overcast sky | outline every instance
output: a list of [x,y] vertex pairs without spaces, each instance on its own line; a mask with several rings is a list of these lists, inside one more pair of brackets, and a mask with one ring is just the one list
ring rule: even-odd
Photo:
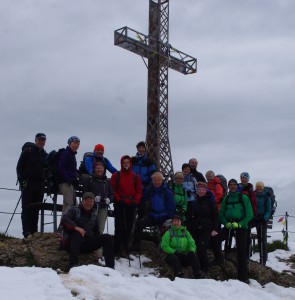
[[[294,103],[295,85],[295,34],[295,0],[170,0],[170,45],[198,59],[198,73],[186,76],[172,70],[169,74],[169,135],[175,172],[181,168],[182,163],[195,156],[199,161],[199,170],[204,173],[209,170],[224,174],[228,178],[238,178],[242,170],[250,173],[252,183],[261,180],[274,187],[279,203],[279,213],[287,212],[295,216],[293,189],[295,182],[293,173],[295,164],[294,151],[295,107]],[[37,132],[45,132],[47,137],[46,151],[65,147],[69,136],[77,135],[82,139],[77,158],[79,162],[84,152],[93,150],[94,144],[101,143],[105,145],[105,154],[117,168],[121,156],[125,154],[135,155],[136,151],[135,144],[146,137],[147,70],[141,57],[114,45],[114,30],[127,26],[148,34],[148,0],[116,0],[108,1],[86,0],[0,0],[0,64],[1,138],[0,159],[1,165],[0,186],[14,188],[16,179],[15,168],[23,142],[32,141]],[[1,200],[0,211],[12,211],[20,194],[0,190]],[[9,217],[1,215],[0,220],[0,231],[5,231]]]

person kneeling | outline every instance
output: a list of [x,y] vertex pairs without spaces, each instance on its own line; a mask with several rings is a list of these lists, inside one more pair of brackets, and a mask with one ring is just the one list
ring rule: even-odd
[[193,271],[194,278],[197,279],[205,278],[200,270],[200,265],[197,257],[195,253],[196,249],[196,245],[194,240],[184,226],[181,225],[181,220],[179,215],[175,215],[172,220],[172,227],[166,231],[162,238],[161,243],[161,248],[166,255],[165,262],[173,269],[175,277],[183,277],[184,273],[182,267],[185,266],[191,266]]
[[114,258],[113,239],[111,235],[107,234],[99,235],[99,231],[96,212],[93,208],[95,198],[94,194],[90,192],[83,193],[82,201],[78,207],[72,207],[62,218],[61,223],[69,238],[68,246],[66,248],[69,252],[69,268],[71,268],[78,265],[80,253],[85,253],[94,251],[103,246],[103,251],[105,258],[106,267],[114,268]]

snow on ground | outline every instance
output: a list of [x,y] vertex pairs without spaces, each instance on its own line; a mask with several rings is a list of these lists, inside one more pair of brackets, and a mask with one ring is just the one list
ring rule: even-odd
[[[82,266],[71,269],[69,273],[59,275],[54,271],[48,268],[38,268],[32,267],[16,268],[0,267],[0,300],[22,300],[26,299],[35,300],[66,300],[70,299],[101,300],[135,300],[164,299],[175,300],[183,299],[187,300],[194,299],[229,299],[250,300],[254,299],[267,300],[276,300],[280,299],[295,300],[295,288],[284,288],[271,283],[268,284],[263,287],[255,280],[250,280],[250,286],[235,280],[231,280],[222,282],[209,279],[202,280],[184,279],[177,278],[174,282],[164,278],[157,278],[155,275],[156,271],[145,267],[140,268],[138,258],[134,257],[130,267],[128,260],[122,259],[116,262],[115,270],[94,265]],[[268,266],[280,272],[285,271],[290,271],[291,267],[282,262],[278,262],[281,258],[286,259],[295,253],[295,242],[289,245],[290,251],[278,250],[269,254]],[[251,258],[258,261],[258,253]],[[149,259],[141,256],[141,263]]]

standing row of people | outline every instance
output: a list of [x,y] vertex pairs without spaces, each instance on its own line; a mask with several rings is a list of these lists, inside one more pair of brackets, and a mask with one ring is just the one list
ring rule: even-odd
[[[104,147],[100,144],[96,145],[92,154],[86,158],[85,164],[88,175],[83,176],[79,184],[83,186],[83,195],[88,194],[88,198],[83,196],[81,205],[75,208],[75,188],[78,183],[77,163],[75,156],[80,144],[80,138],[73,136],[69,138],[67,148],[61,152],[58,163],[59,177],[59,190],[64,199],[62,225],[71,233],[79,232],[83,238],[82,231],[75,228],[69,219],[73,221],[73,216],[82,217],[84,210],[89,217],[95,210],[97,227],[92,229],[99,235],[103,235],[108,205],[114,202],[115,230],[115,237],[114,250],[116,255],[127,258],[130,250],[135,251],[140,251],[141,234],[144,228],[155,225],[161,226],[165,221],[177,214],[182,224],[186,225],[197,245],[197,253],[202,271],[207,272],[209,264],[207,256],[207,248],[210,242],[217,262],[224,261],[220,245],[222,240],[228,236],[228,231],[235,230],[236,234],[239,262],[238,278],[243,281],[247,281],[247,275],[245,271],[245,256],[248,260],[244,237],[247,236],[246,245],[249,241],[249,231],[252,226],[257,226],[261,232],[266,233],[265,223],[268,218],[270,203],[267,206],[260,204],[266,200],[263,182],[256,183],[256,193],[249,181],[249,174],[244,171],[241,175],[241,185],[233,180],[229,180],[229,193],[226,197],[224,188],[212,170],[206,173],[207,183],[204,177],[197,169],[198,160],[192,159],[187,163],[183,164],[182,171],[175,174],[173,183],[166,183],[162,174],[156,171],[154,164],[146,155],[144,142],[138,143],[136,156],[132,157],[126,155],[121,158],[121,168],[118,172],[104,156]],[[17,167],[18,177],[21,183],[23,203],[22,215],[23,231],[24,236],[28,237],[37,231],[38,212],[34,211],[30,205],[34,201],[41,202],[44,190],[42,172],[44,167],[46,154],[44,147],[46,139],[46,134],[38,133],[35,140],[36,146],[24,150],[20,157]],[[89,197],[91,204],[93,199],[93,206],[90,213],[84,204]],[[75,252],[79,244],[80,250],[89,249],[76,241]],[[106,176],[106,169],[113,173],[110,182]],[[33,189],[40,191],[38,197],[34,196]],[[71,260],[72,265],[76,264],[76,258]],[[247,224],[256,216],[251,225]],[[100,242],[99,246],[109,247]],[[259,235],[264,240],[264,234]],[[256,206],[256,194],[258,201]]]

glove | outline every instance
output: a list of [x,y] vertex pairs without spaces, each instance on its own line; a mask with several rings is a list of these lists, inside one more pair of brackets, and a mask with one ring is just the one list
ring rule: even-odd
[[232,224],[233,223],[229,222],[227,223],[226,223],[225,227],[228,229],[232,229]]
[[101,196],[96,196],[95,198],[95,202],[98,203],[101,201]]
[[28,181],[27,180],[23,180],[23,182],[22,180],[20,184],[22,189],[25,189],[27,187]]
[[111,201],[110,200],[109,198],[105,198],[105,204],[109,205]]
[[79,185],[79,179],[78,178],[74,178],[72,179],[71,180],[71,184],[75,187]]
[[236,229],[241,228],[241,225],[239,223],[235,222],[233,222],[232,225],[232,229]]

